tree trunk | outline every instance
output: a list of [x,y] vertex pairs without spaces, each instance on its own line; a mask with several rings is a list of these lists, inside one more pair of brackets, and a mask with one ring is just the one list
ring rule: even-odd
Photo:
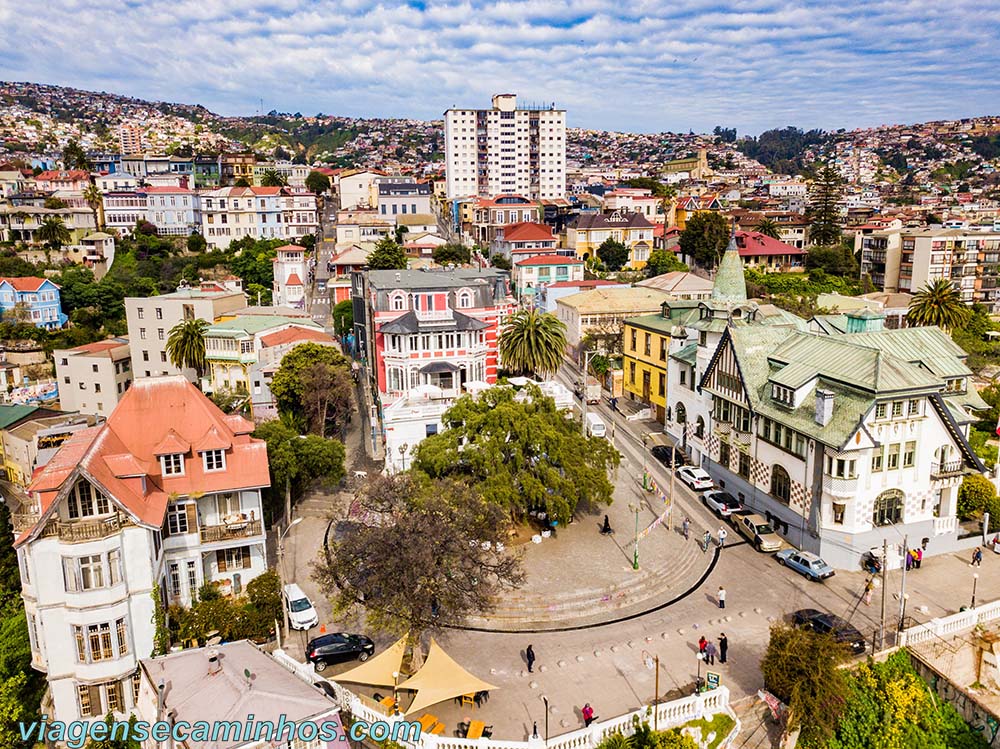
[[285,487],[285,515],[286,529],[291,522],[291,481],[290,476],[286,476]]

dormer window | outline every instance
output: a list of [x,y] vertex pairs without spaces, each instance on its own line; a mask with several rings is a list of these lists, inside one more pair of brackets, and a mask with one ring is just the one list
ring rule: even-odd
[[184,475],[184,464],[183,455],[179,453],[161,455],[160,460],[162,472],[163,476],[177,476]]
[[203,451],[202,454],[204,471],[208,472],[225,470],[225,451],[220,449]]
[[405,294],[401,293],[395,293],[390,298],[390,303],[393,311],[400,311],[406,309],[406,301]]
[[793,406],[794,402],[794,390],[777,384],[772,384],[772,392],[771,390],[772,399],[784,405]]

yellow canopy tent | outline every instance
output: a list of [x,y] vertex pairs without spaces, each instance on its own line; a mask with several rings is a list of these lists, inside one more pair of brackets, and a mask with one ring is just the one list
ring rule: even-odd
[[342,674],[333,677],[336,682],[344,681],[368,685],[393,687],[395,680],[394,673],[399,673],[406,646],[406,637],[403,637],[387,649],[356,667]]
[[407,714],[418,712],[432,705],[466,694],[474,694],[475,692],[493,690],[497,688],[469,673],[458,664],[432,639],[427,658],[422,668],[407,680],[398,685],[397,689],[417,691],[413,701],[406,711]]

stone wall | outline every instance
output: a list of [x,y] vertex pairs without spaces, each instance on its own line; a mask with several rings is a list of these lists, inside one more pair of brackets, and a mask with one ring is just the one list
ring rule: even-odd
[[973,729],[980,731],[990,746],[1000,749],[1000,716],[977,701],[976,696],[952,682],[944,675],[919,658],[919,654],[909,650],[910,660],[918,673],[931,687],[939,698],[952,705]]

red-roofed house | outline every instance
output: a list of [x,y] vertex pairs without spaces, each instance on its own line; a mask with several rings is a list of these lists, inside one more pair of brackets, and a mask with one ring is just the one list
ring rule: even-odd
[[747,267],[754,267],[768,271],[778,271],[804,268],[806,250],[792,246],[759,232],[749,231],[736,231],[736,241],[740,256]]
[[561,255],[539,255],[518,260],[513,264],[512,281],[516,298],[524,305],[532,307],[539,306],[538,295],[544,287],[551,283],[564,282],[570,283],[582,281],[584,276],[584,261]]
[[542,208],[539,202],[530,200],[520,195],[499,195],[492,199],[480,198],[475,204],[472,229],[475,242],[490,247],[501,228],[516,223],[539,221],[542,217]]
[[558,242],[549,225],[531,221],[525,221],[497,227],[490,254],[499,254],[512,261],[516,260],[518,255],[522,258],[537,254],[553,254],[556,250]]
[[237,594],[267,568],[260,490],[270,485],[266,443],[251,437],[254,425],[240,417],[227,416],[182,376],[136,380],[104,424],[74,432],[37,475],[28,489],[30,503],[15,529],[22,579],[22,595],[31,633],[33,666],[47,674],[57,721],[100,719],[111,709],[126,714],[134,709],[132,682],[139,662],[154,648],[154,589],[159,593],[161,604],[187,604],[201,584],[213,584],[224,594]]
[[34,178],[37,189],[44,191],[50,191],[63,190],[79,192],[86,190],[90,183],[90,173],[84,170],[48,170],[40,173]]

